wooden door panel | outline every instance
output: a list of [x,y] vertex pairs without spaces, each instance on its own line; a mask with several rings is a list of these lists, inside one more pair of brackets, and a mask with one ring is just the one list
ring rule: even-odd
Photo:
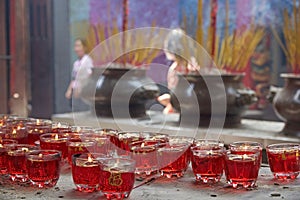
[[54,110],[54,87],[53,78],[54,74],[53,49],[53,33],[52,0],[30,0],[30,18],[31,24],[30,28],[31,44],[31,100],[32,110],[30,115],[34,117],[50,118]]
[[8,77],[7,79],[8,73],[8,68],[7,63],[9,56],[8,58],[7,45],[7,39],[6,18],[8,13],[6,11],[6,6],[7,1],[5,0],[0,0],[0,51],[0,113],[8,113]]

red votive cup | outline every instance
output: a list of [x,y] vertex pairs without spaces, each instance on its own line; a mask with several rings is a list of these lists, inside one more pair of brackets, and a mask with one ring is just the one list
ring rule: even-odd
[[74,154],[72,157],[72,173],[73,181],[78,191],[85,192],[93,192],[98,190],[99,188],[100,178],[102,178],[100,175],[100,163],[98,159],[96,158],[107,158],[107,156],[103,154],[99,154],[84,153],[80,154]]
[[191,148],[194,144],[195,142],[195,138],[186,136],[168,136],[169,143],[172,144],[182,144],[184,143],[189,144],[190,148],[189,146],[188,153],[189,151],[188,155],[188,159],[190,163],[192,153],[191,152]]
[[[258,152],[259,154],[259,162],[261,165],[262,157],[262,148],[263,150],[262,144],[258,143],[259,142],[245,141],[240,141],[232,143],[229,146],[229,150],[234,154],[242,154],[240,155],[248,154],[252,154]],[[260,168],[260,165],[259,166]]]
[[131,152],[132,152],[131,156],[134,161],[135,159],[136,165],[135,173],[138,175],[142,177],[144,176],[148,176],[154,173],[157,173],[158,168],[157,151],[157,146],[155,145],[148,145],[144,143],[134,143],[130,145]]
[[67,159],[68,155],[67,140],[68,142],[68,134],[64,133],[47,133],[40,136],[40,148],[44,150],[56,150],[60,151],[62,155],[62,159]]
[[36,141],[39,141],[41,135],[46,133],[50,133],[52,129],[52,122],[48,120],[43,120],[37,119],[37,120],[29,122],[26,123],[26,127],[28,135],[28,144],[34,145]]
[[96,134],[108,136],[110,139],[111,143],[115,145],[116,146],[118,146],[119,145],[118,132],[117,130],[106,128],[103,128],[99,129],[95,129],[94,132]]
[[1,114],[0,117],[0,128],[5,125],[8,118],[10,118],[10,115],[5,114]]
[[130,194],[133,188],[135,179],[135,161],[131,159],[119,158],[109,158],[105,159],[101,160],[100,180],[99,185],[100,183],[100,188],[105,197],[110,200],[111,199],[122,199],[127,198]]
[[228,182],[233,188],[237,188],[241,186],[245,188],[250,188],[255,186],[259,171],[260,160],[260,156],[259,152],[258,152],[251,154],[234,154],[229,151],[225,154],[225,170],[226,178]]
[[0,139],[0,174],[7,174],[7,152],[6,145],[11,144],[17,144],[17,141],[16,140],[6,139]]
[[9,131],[5,128],[7,127],[2,127],[0,130],[0,135],[1,139],[9,139],[9,134],[7,132]]
[[123,149],[123,150],[130,151],[130,146],[132,143],[136,143],[140,142],[147,143],[147,145],[151,145],[151,143],[156,144],[160,143],[164,143],[169,140],[166,134],[157,133],[147,132],[120,132],[118,133],[119,147]]
[[25,125],[29,122],[33,122],[36,121],[32,118],[15,117],[14,117],[11,117],[7,119],[6,122],[6,126],[10,128],[25,127],[27,126]]
[[224,162],[225,148],[223,147],[223,143],[222,143],[218,141],[206,140],[198,140],[191,149],[192,153],[192,169],[197,181],[204,183],[214,183],[219,182],[222,176],[224,169]]
[[94,152],[95,146],[95,141],[85,140],[80,141],[76,140],[70,140],[67,142],[68,154],[68,160],[70,165],[72,165],[72,157],[74,154],[85,153]]
[[3,138],[17,140],[19,144],[26,144],[28,143],[27,136],[28,138],[27,132],[25,127],[17,126],[19,127],[6,127],[1,130],[3,131],[0,131],[0,136]]
[[283,143],[279,144],[274,144],[267,146],[266,150],[267,152],[268,160],[270,167],[271,170],[275,178],[284,180],[287,179],[295,179],[299,175],[300,169],[300,144],[288,143]]
[[59,178],[60,172],[61,151],[51,150],[35,150],[37,151],[33,151],[26,153],[26,159],[27,171],[28,177],[32,185],[41,188],[47,187],[51,187],[55,186]]
[[23,144],[9,144],[6,146],[7,152],[7,158],[8,174],[10,175],[10,179],[13,181],[20,182],[24,182],[28,181],[25,154],[31,151],[39,149],[37,147],[33,145]]
[[101,135],[94,133],[90,133],[92,134],[86,134],[82,135],[82,139],[83,141],[87,140],[89,141],[93,141],[95,142],[95,146],[93,151],[94,151],[93,153],[110,154],[113,149],[112,148],[112,144],[110,140],[109,136],[105,135]]
[[72,129],[70,125],[66,123],[57,122],[53,122],[52,124],[52,128],[51,132],[54,133],[67,133],[72,132]]
[[129,152],[130,150],[130,144],[135,142],[142,141],[146,138],[139,132],[121,132],[119,133],[118,134],[118,138],[119,142],[118,146],[122,149]]
[[189,164],[190,160],[190,147],[191,143],[168,143],[163,147],[159,148],[158,151],[157,155],[159,167],[159,171],[162,176],[167,176],[165,177],[170,178],[174,176],[177,177],[182,177],[184,174]]

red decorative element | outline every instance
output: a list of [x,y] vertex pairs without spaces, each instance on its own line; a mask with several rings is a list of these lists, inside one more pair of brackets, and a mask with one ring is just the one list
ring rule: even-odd
[[128,30],[128,16],[129,12],[128,7],[128,0],[123,0],[123,17],[122,30],[123,32],[127,30]]
[[134,183],[135,178],[135,174],[132,172],[118,172],[101,170],[100,189],[103,193],[108,193],[110,194],[105,194],[105,196],[114,196],[114,193],[118,193],[129,192],[132,190]]
[[212,43],[211,54],[212,58],[214,58],[215,51],[216,35],[217,16],[218,7],[217,0],[212,0],[211,3],[211,11],[210,15],[211,21],[211,25],[210,23],[211,27],[212,39]]

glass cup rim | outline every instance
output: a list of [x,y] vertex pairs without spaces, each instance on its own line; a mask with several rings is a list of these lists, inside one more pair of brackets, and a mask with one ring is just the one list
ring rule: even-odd
[[263,146],[261,143],[253,141],[235,141],[237,142],[233,142],[229,144],[229,147],[234,147],[240,145],[247,145],[251,147],[257,147],[255,146],[260,147],[262,148]]
[[19,148],[17,147],[31,148],[39,148],[35,146],[36,145],[26,144],[21,144],[15,143],[17,144],[14,143],[12,144],[7,144],[7,146],[11,148],[15,147]]
[[225,153],[225,158],[229,157],[227,156],[243,157],[247,157],[245,156],[251,157],[249,156],[254,156],[258,158],[260,157],[260,152],[256,151],[254,151],[249,154],[250,153],[240,154],[233,153],[229,150],[226,150]]
[[82,146],[90,146],[91,144],[91,146],[95,145],[96,141],[89,140],[77,141],[72,141],[68,140],[67,142],[67,146],[70,146],[76,144],[85,144]]
[[178,139],[177,140],[183,139],[182,140],[184,141],[178,141],[178,142],[176,141],[175,143],[185,143],[194,144],[195,140],[195,139],[194,137],[186,136],[174,135],[170,135],[169,137],[168,135],[168,140],[170,141]]
[[99,134],[99,133],[104,135],[109,134],[116,134],[114,135],[118,134],[119,131],[115,129],[109,128],[97,128],[95,129],[94,130],[95,134]]
[[[133,137],[139,136],[137,137],[141,137],[145,139],[149,139],[156,136],[163,136],[168,137],[168,134],[156,132],[146,131],[122,131],[118,132],[118,137],[122,136],[120,135],[128,134],[137,135]],[[130,137],[123,137],[126,138],[132,138]],[[150,137],[147,137],[148,136]]]
[[89,159],[87,158],[91,156],[92,159],[100,164],[102,160],[107,158],[111,158],[113,157],[102,153],[95,153],[91,152],[87,153],[86,152],[84,153],[77,153],[72,155],[72,161],[73,163],[77,161],[75,160],[80,160],[84,161]]
[[4,145],[8,145],[7,144],[3,144],[3,141],[8,141],[6,142],[10,141],[13,143],[7,143],[10,144],[18,144],[18,141],[13,139],[5,138],[1,138],[0,136],[1,140],[0,138],[0,144]]
[[106,162],[110,161],[115,160],[119,162],[122,161],[120,162],[124,161],[122,162],[128,162],[129,164],[134,166],[135,168],[136,162],[134,159],[122,157],[107,157],[109,158],[105,158],[100,161],[102,161],[102,165],[108,164]]
[[172,151],[172,150],[174,151],[181,150],[185,151],[189,149],[190,147],[190,143],[168,143],[167,141],[166,146],[159,147],[158,150],[159,151]]
[[95,137],[96,138],[100,138],[98,139],[102,138],[101,139],[103,138],[104,139],[108,139],[109,141],[109,139],[108,135],[102,135],[95,133],[85,133],[87,134],[82,134],[81,138],[82,137],[83,138],[87,138],[87,139]]
[[273,148],[288,147],[300,147],[300,143],[273,143],[275,144],[271,144],[266,147],[268,148]]
[[[56,126],[52,128],[57,128],[63,127],[61,128],[69,127],[67,128],[71,127],[69,123],[65,122],[52,121],[52,126]],[[57,126],[60,124],[60,126],[58,127]]]
[[298,143],[274,143],[276,144],[271,144],[266,147],[267,152],[271,152],[274,151],[279,152],[283,152],[289,150],[296,150],[300,151],[300,144]]
[[[33,151],[26,152],[25,155],[27,159],[44,160],[48,160],[46,161],[60,159],[62,155],[62,152],[57,150],[31,150]],[[38,156],[41,154],[44,156],[42,157]],[[45,152],[49,153],[45,155],[42,153],[47,153]]]
[[[41,127],[48,126],[46,127],[51,126],[52,126],[52,121],[47,119],[31,119],[33,120],[26,121],[26,126],[36,126]],[[40,123],[37,123],[38,122]]]
[[94,133],[94,128],[93,128],[89,126],[70,126],[71,132],[80,133],[84,134],[85,133]]
[[212,144],[216,144],[223,147],[224,145],[224,141],[215,139],[195,139],[193,145],[194,146],[199,146],[196,144],[208,144],[208,145]]
[[[58,135],[58,142],[60,140],[65,140],[63,139],[67,140],[69,139],[69,135],[66,133],[59,133],[61,132],[55,133],[51,132],[49,133],[45,133],[41,135],[40,136],[40,140],[43,140],[43,142],[45,142],[44,140],[48,139],[52,139],[50,136],[54,136],[55,138],[55,135]],[[60,136],[65,136],[63,137],[59,137]],[[49,138],[48,137],[49,135]]]
[[40,150],[39,149],[37,146],[28,144],[8,144],[4,147],[6,148],[8,153],[13,155],[18,154],[19,156],[19,154],[23,155],[24,153],[24,155],[28,152],[36,150]]
[[200,149],[199,150],[199,146],[195,146],[191,147],[191,149],[192,153],[196,152],[201,153],[206,153],[210,151],[214,153],[216,153],[225,154],[226,152],[226,148],[224,147],[214,148],[210,148],[204,149],[206,148]]

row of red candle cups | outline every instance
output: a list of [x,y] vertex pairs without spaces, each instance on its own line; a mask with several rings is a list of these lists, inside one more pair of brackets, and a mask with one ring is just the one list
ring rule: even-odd
[[[68,159],[70,163],[72,155],[77,153],[90,151],[98,153],[111,154],[113,152],[118,155],[129,156],[136,161],[135,173],[140,175],[144,174],[149,175],[158,171],[164,176],[171,177],[173,176],[182,177],[189,164],[192,159],[192,168],[197,180],[204,183],[211,182],[219,182],[224,170],[226,175],[227,180],[234,188],[240,185],[244,187],[251,187],[255,185],[256,180],[261,161],[261,152],[262,148],[260,144],[247,142],[238,142],[230,145],[229,151],[225,150],[222,143],[215,141],[200,140],[194,141],[194,138],[182,137],[171,137],[164,134],[154,133],[126,132],[118,132],[111,130],[103,130],[99,131],[88,128],[84,131],[72,131],[68,125],[64,131],[56,130],[52,128],[53,133],[45,134],[40,137],[42,149],[55,149],[61,151],[63,160]],[[299,144],[275,144],[267,147],[267,152],[271,169],[275,177],[281,179],[296,178],[299,173]],[[12,173],[12,179],[15,179]]]
[[55,122],[48,120],[41,119],[25,118],[15,116],[3,115],[0,118],[0,136],[1,138],[17,140],[19,144],[26,144],[35,145],[38,140],[39,142],[41,134],[50,133],[86,133],[94,131],[91,127],[85,127],[71,126],[67,124]]
[[1,174],[8,174],[10,178],[13,182],[28,182],[41,188],[49,186],[50,187],[55,186],[58,180],[60,172],[60,168],[61,152],[53,150],[39,150],[39,148],[33,145],[23,144],[17,144],[17,141],[12,140],[8,139],[2,139],[0,146],[0,164]]
[[79,191],[84,192],[88,192],[101,191],[105,195],[107,199],[117,198],[118,199],[122,199],[128,197],[130,193],[134,186],[135,178],[135,161],[127,157],[121,156],[116,157],[108,156],[104,154],[90,153],[82,153],[80,154],[74,154],[72,157],[72,175],[74,183]]

